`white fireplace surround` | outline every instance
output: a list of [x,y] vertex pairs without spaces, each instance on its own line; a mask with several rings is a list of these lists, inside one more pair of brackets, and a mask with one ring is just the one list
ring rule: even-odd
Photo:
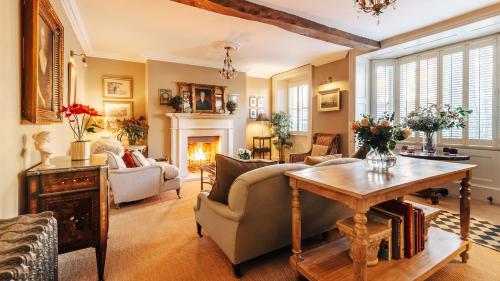
[[192,113],[166,113],[167,118],[170,120],[170,137],[171,142],[170,155],[172,164],[180,168],[181,177],[185,178],[189,175],[188,166],[188,159],[187,150],[189,137],[214,136],[219,136],[219,152],[226,155],[233,156],[233,144],[234,140],[233,131],[234,128],[232,115],[222,114]]

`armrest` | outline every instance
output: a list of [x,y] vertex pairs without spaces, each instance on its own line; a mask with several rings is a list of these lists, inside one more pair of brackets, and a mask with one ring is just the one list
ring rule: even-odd
[[228,205],[223,204],[209,199],[208,196],[208,192],[201,192],[200,194],[199,192],[197,206],[195,206],[195,210],[197,211],[201,209],[202,205],[205,206],[211,210],[218,215],[229,220],[236,221],[234,222],[238,222],[242,219],[242,214],[236,212],[230,209]]
[[109,174],[111,175],[115,175],[134,174],[138,174],[142,173],[146,171],[155,171],[155,169],[158,173],[158,175],[161,175],[162,171],[162,167],[155,165],[149,165],[151,166],[146,166],[133,168],[119,169],[115,169],[109,170]]
[[305,152],[307,153],[299,153],[291,154],[289,155],[290,163],[304,162],[302,161],[304,161],[306,157],[310,155],[310,152]]

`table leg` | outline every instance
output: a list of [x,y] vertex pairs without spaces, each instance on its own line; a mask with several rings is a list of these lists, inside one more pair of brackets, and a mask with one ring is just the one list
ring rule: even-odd
[[368,238],[368,234],[366,225],[367,221],[366,211],[361,212],[357,212],[354,216],[354,220],[355,224],[354,229],[355,236],[352,244],[352,248],[354,275],[354,281],[367,281],[367,258]]
[[[470,216],[470,208],[471,192],[470,183],[471,175],[471,171],[468,171],[466,177],[462,179],[460,185],[461,185],[460,192],[460,220],[461,240],[469,241]],[[466,263],[469,258],[468,252],[470,244],[469,244],[464,252],[460,254],[462,259],[462,263]]]
[[200,191],[203,191],[204,181],[203,173],[203,169],[200,169]]
[[[291,190],[292,188],[291,195],[292,229],[292,254],[293,252],[292,261],[294,268],[298,262],[302,260],[301,253],[301,222],[300,199],[300,191],[297,185],[296,180],[290,179]],[[297,272],[295,267],[294,270]]]

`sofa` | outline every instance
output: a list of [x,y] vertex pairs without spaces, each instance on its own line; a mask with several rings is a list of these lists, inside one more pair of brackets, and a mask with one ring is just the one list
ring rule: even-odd
[[[194,211],[199,235],[202,236],[202,229],[209,235],[222,250],[231,262],[236,276],[241,276],[239,265],[244,262],[256,257],[291,244],[291,190],[289,186],[289,179],[284,175],[285,171],[290,171],[311,168],[304,164],[284,164],[264,167],[247,172],[239,176],[233,183],[229,192],[228,205],[208,199],[208,190],[199,193]],[[348,207],[340,203],[303,191],[301,195],[302,225],[302,237],[306,238],[326,232],[336,227],[336,221],[351,216],[352,212]],[[334,160],[328,162],[342,164],[362,160],[356,159],[343,159],[339,162]],[[322,163],[323,166],[330,163]]]

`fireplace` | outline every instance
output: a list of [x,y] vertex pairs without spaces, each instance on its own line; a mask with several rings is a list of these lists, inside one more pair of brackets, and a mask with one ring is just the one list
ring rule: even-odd
[[194,172],[199,170],[200,166],[215,163],[215,156],[219,151],[219,136],[192,136],[188,137],[187,152],[188,152],[187,161],[188,161],[187,165],[190,172]]

